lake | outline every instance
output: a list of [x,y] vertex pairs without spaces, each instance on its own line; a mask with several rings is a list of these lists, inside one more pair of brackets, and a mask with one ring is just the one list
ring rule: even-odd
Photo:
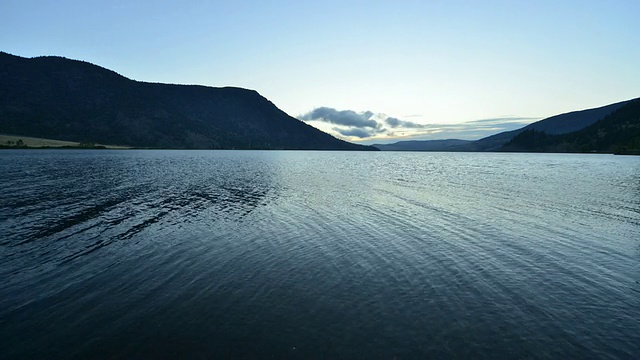
[[585,154],[439,153],[250,151],[163,151],[5,150],[0,153],[0,359],[48,358],[192,358],[274,358],[278,359],[341,358],[384,359],[445,358],[620,359],[640,357],[640,157]]

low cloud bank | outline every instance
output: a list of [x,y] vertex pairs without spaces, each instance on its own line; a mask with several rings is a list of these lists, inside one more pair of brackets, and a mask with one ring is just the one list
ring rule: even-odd
[[436,139],[448,139],[453,138],[473,140],[501,132],[520,128],[538,119],[539,118],[508,117],[478,120],[455,124],[422,124],[393,117],[371,111],[358,112],[351,110],[339,110],[328,107],[319,107],[297,117],[302,121],[319,124],[328,124],[335,125],[326,130],[340,137],[346,137],[354,141],[363,142],[379,140],[421,139],[427,140]]
[[338,125],[332,128],[334,132],[343,136],[364,139],[375,136],[388,135],[392,134],[388,128],[397,129],[426,129],[427,125],[420,124],[391,117],[381,113],[375,113],[371,111],[357,112],[350,110],[339,110],[328,107],[319,107],[305,114],[298,116],[299,119],[308,122],[315,121]]
[[392,117],[387,117],[384,122],[392,128],[401,128],[420,129],[425,128],[428,126],[426,125],[420,124],[409,121],[405,121]]
[[313,120],[322,121],[334,124],[358,128],[377,128],[379,124],[374,120],[371,119],[374,113],[370,112],[357,113],[351,110],[340,110],[342,111],[327,107],[320,107],[298,117],[300,120],[309,121]]

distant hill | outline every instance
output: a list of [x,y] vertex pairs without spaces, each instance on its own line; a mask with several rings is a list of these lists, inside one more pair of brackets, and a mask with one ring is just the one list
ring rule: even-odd
[[401,141],[390,144],[374,144],[373,146],[383,151],[455,151],[459,147],[470,143],[471,141],[455,139],[448,139],[446,140],[431,140],[423,141],[419,140],[407,141]]
[[574,132],[585,128],[603,119],[633,100],[628,100],[596,108],[571,112],[553,116],[528,125],[520,129],[503,132],[474,141],[457,140],[453,139],[449,140],[443,140],[405,141],[392,144],[378,145],[373,145],[382,150],[407,151],[467,151],[472,152],[495,151],[502,151],[502,147],[508,143],[516,136],[521,133],[528,131],[532,131],[543,132],[547,134],[556,135]]
[[522,132],[531,130],[540,131],[550,134],[561,134],[568,133],[582,129],[604,118],[627,103],[632,100],[628,100],[596,108],[571,112],[553,116],[530,124],[520,129],[504,132],[477,140],[461,148],[462,151],[498,151],[514,137]]
[[602,119],[581,130],[563,134],[554,134],[543,130],[531,129],[522,132],[510,140],[501,150],[506,151],[537,152],[589,152],[618,153],[640,153],[640,98],[626,103],[624,105]]
[[85,62],[58,57],[24,58],[0,52],[0,133],[68,141],[157,148],[218,149],[309,149],[334,150],[377,150],[372,147],[353,144],[338,139],[289,116],[255,91],[231,87],[219,88],[190,85],[178,85],[140,82],[128,79],[110,70]]

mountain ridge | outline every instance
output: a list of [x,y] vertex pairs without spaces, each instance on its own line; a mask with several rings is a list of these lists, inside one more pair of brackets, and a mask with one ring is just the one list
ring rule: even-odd
[[410,140],[387,144],[372,144],[377,148],[383,151],[454,151],[457,147],[465,145],[473,141],[457,139],[440,139],[438,140]]
[[0,51],[0,133],[72,141],[155,148],[218,149],[378,150],[374,148],[340,140],[288,115],[254,90],[232,87],[218,87],[142,82],[127,78],[112,70],[84,61],[55,56],[24,58]]
[[402,141],[390,144],[373,144],[382,151],[451,151],[470,152],[503,151],[502,148],[514,138],[523,132],[530,131],[544,132],[549,135],[562,135],[582,130],[605,118],[624,106],[639,99],[636,98],[594,108],[572,111],[552,116],[527,125],[519,129],[502,132],[476,140],[449,139],[445,140],[422,140]]
[[560,134],[556,134],[534,129],[529,129],[520,133],[502,147],[500,151],[535,152],[587,152],[610,153],[640,153],[640,97],[626,103],[604,118],[578,131]]

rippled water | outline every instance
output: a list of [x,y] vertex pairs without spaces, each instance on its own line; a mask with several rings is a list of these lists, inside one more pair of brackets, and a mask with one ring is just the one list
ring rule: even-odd
[[640,358],[640,158],[596,155],[209,151],[6,151],[0,151],[0,358],[401,358]]

